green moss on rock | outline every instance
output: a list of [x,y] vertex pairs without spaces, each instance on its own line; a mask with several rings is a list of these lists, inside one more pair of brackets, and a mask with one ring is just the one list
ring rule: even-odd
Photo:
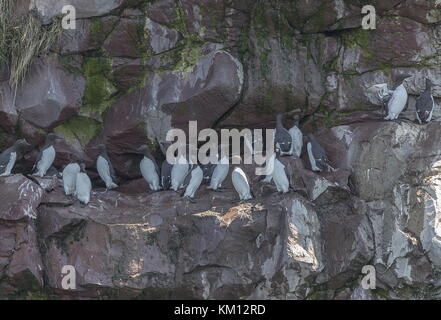
[[102,19],[98,17],[94,17],[93,19],[92,17],[92,22],[91,26],[90,31],[92,35],[100,35],[104,30],[103,25],[101,20]]
[[112,70],[110,58],[102,57],[93,57],[86,59],[83,65],[83,73],[86,78],[86,85],[84,97],[84,104],[82,111],[87,111],[101,114],[110,106],[112,96],[117,92],[115,87],[108,79]]
[[348,47],[353,48],[357,46],[361,48],[366,59],[373,59],[374,57],[374,52],[370,49],[369,45],[370,39],[370,30],[358,29],[352,31],[343,33],[343,36],[342,34],[344,44]]
[[102,75],[106,77],[108,77],[110,74],[112,70],[110,58],[102,57],[91,57],[87,59],[86,60],[83,66],[83,70],[86,77],[91,76],[98,75]]
[[102,129],[102,124],[96,120],[84,117],[74,117],[54,129],[55,133],[63,135],[67,142],[72,142],[79,141],[81,145],[85,146],[94,138],[97,136]]
[[189,32],[186,23],[184,10],[178,3],[175,8],[176,12],[176,18],[172,24],[172,28],[178,31],[183,37],[180,48],[178,50],[178,60],[174,67],[174,71],[179,71],[185,74],[187,74],[192,71],[203,55],[202,48],[204,41],[200,35],[204,33],[203,26],[199,31],[199,33],[195,33]]

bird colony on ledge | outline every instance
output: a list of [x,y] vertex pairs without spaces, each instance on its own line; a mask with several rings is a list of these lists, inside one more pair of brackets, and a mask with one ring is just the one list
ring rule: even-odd
[[[192,164],[184,157],[179,158],[175,164],[171,164],[165,159],[160,168],[147,145],[141,145],[137,151],[142,152],[144,156],[139,165],[142,176],[148,184],[152,192],[163,190],[173,190],[191,201],[202,184],[208,184],[208,189],[222,191],[222,184],[226,179],[230,170],[231,159],[238,155],[227,156],[229,147],[224,145],[219,146],[217,163],[205,165]],[[259,182],[274,183],[279,193],[288,193],[292,185],[291,176],[280,157],[300,157],[305,141],[307,156],[311,170],[317,172],[338,170],[330,166],[325,150],[315,138],[313,134],[303,135],[299,128],[298,123],[288,130],[283,126],[283,114],[278,114],[276,120],[276,126],[274,140],[275,152],[267,161],[267,165],[273,169],[271,174],[259,178]],[[368,89],[368,93],[373,94],[383,108],[384,120],[400,123],[399,115],[407,106],[408,94],[403,83],[410,76],[406,74],[397,75],[393,88],[389,89],[387,84],[377,84]],[[65,195],[75,197],[85,206],[89,203],[92,187],[91,180],[87,174],[85,164],[79,162],[75,155],[71,155],[69,164],[65,166],[61,174]],[[57,139],[63,139],[52,133],[48,133],[44,144],[41,148],[33,169],[33,175],[42,178],[46,176],[56,157],[56,151],[53,145]],[[21,139],[0,154],[0,176],[10,176],[17,160],[24,156],[25,150],[31,147],[25,140]],[[108,190],[117,188],[115,172],[107,152],[106,145],[102,144],[94,148],[99,153],[96,162],[96,170]],[[426,78],[426,88],[416,100],[416,121],[420,124],[425,124],[431,121],[434,107],[434,99],[432,93],[433,83]],[[254,198],[251,186],[251,181],[243,169],[238,166],[234,166],[231,175],[233,186],[242,202]]]

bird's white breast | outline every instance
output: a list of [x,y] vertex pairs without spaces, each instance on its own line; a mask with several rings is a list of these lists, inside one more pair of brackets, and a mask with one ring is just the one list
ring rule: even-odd
[[213,174],[210,183],[210,187],[216,189],[220,187],[222,183],[226,178],[228,174],[229,170],[229,160],[225,157],[221,159],[221,160],[216,166],[213,172]]
[[156,170],[156,168],[153,162],[150,158],[144,157],[141,162],[140,167],[141,172],[143,176],[146,180],[149,180],[152,175],[157,175]]
[[90,179],[87,174],[81,172],[77,174],[76,183],[76,191],[78,199],[84,203],[88,203],[90,199],[90,194],[92,187],[92,185]]
[[176,191],[180,188],[186,177],[188,173],[189,167],[190,166],[186,163],[185,159],[180,159],[177,164],[174,164],[171,173],[172,188]]
[[108,162],[104,157],[100,156],[99,156],[97,160],[97,169],[100,176],[103,180],[106,180],[110,178],[110,168]]
[[17,157],[17,156],[16,152],[11,152],[10,155],[8,163],[4,172],[2,175],[7,176],[5,175],[10,175],[13,168],[15,164]]
[[246,197],[250,197],[249,192],[250,194],[250,188],[249,183],[245,174],[242,169],[239,168],[235,168],[232,174],[232,180],[234,188],[235,188],[239,195],[242,200]]
[[197,190],[201,184],[203,179],[203,173],[202,168],[198,167],[192,171],[191,174],[191,178],[189,184],[186,189],[185,196],[192,197],[194,197],[194,195]]
[[299,128],[296,125],[289,130],[289,132],[292,138],[291,154],[297,157],[300,157],[303,145],[303,135]]
[[149,184],[151,189],[155,190],[155,191],[159,189],[159,177],[157,172],[156,171],[156,167],[152,160],[146,157],[144,157],[140,163],[140,167],[141,173],[143,177]]
[[278,190],[278,191],[287,192],[289,189],[289,181],[287,176],[285,172],[285,167],[277,158],[275,161],[275,165],[273,175],[274,182]]
[[43,163],[48,164],[52,164],[55,158],[55,150],[53,146],[50,146],[43,151],[41,160],[42,160]]
[[314,171],[320,171],[322,170],[317,167],[315,158],[312,151],[312,146],[311,142],[309,142],[307,143],[307,147],[308,157],[310,162],[311,168]]
[[41,158],[37,165],[37,168],[41,176],[45,175],[47,171],[51,166],[55,158],[56,153],[54,148],[55,147],[51,146],[43,150]]
[[392,114],[397,115],[403,110],[406,104],[408,96],[407,92],[403,84],[397,87],[397,88],[393,93],[388,105],[389,116],[392,112]]
[[67,165],[63,171],[62,175],[63,179],[63,184],[66,195],[70,195],[74,193],[76,189],[76,185],[77,175],[80,171],[80,166],[76,163],[72,163],[68,165]]

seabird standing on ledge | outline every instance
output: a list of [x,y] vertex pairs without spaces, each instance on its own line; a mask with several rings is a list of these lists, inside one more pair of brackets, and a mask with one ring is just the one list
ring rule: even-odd
[[405,74],[398,76],[393,89],[394,89],[393,93],[387,105],[387,109],[388,115],[383,119],[388,120],[397,120],[400,113],[405,109],[408,97],[407,91],[402,81],[412,76]]
[[147,182],[149,186],[152,191],[157,191],[161,189],[160,180],[160,173],[159,168],[155,159],[151,153],[149,148],[147,145],[143,145],[136,151],[143,151],[144,157],[140,163],[140,170],[143,177]]
[[202,182],[203,178],[203,172],[199,165],[193,165],[188,174],[185,183],[184,181],[185,190],[182,194],[183,197],[190,199],[190,200],[194,198],[196,192],[200,186]]
[[171,187],[171,173],[173,166],[173,165],[168,162],[167,159],[165,159],[162,164],[161,169],[161,181],[162,189],[165,190],[169,190]]
[[175,164],[174,163],[171,172],[171,189],[175,191],[177,191],[183,187],[183,184],[187,175],[188,174],[190,169],[190,165],[183,155],[179,155],[177,160]]
[[218,162],[215,166],[212,172],[211,177],[210,184],[208,188],[208,189],[217,190],[221,188],[223,182],[224,182],[228,175],[230,166],[229,163],[229,159],[227,149],[230,146],[226,145],[221,145],[220,148],[220,154],[218,154]]
[[239,167],[235,167],[232,173],[232,182],[235,189],[238,194],[241,201],[244,201],[249,200],[253,198],[253,194],[250,185],[250,181],[245,172]]
[[298,158],[300,157],[302,151],[303,145],[303,135],[301,131],[296,124],[289,131],[289,133],[292,139],[290,154]]
[[276,120],[277,121],[275,133],[275,144],[276,148],[279,148],[281,152],[281,155],[287,155],[290,153],[291,149],[292,142],[292,138],[289,132],[283,125],[283,116],[282,114],[278,114]]
[[16,162],[22,155],[22,154],[26,148],[32,146],[24,139],[20,139],[13,143],[15,144],[0,154],[0,176],[7,176],[11,175],[12,170],[14,167]]
[[114,169],[107,152],[107,147],[103,144],[101,144],[96,147],[92,149],[99,150],[99,153],[96,164],[98,173],[100,177],[105,183],[107,191],[119,187],[114,181],[116,177]]
[[56,140],[63,139],[52,133],[49,133],[46,138],[45,144],[43,146],[40,151],[33,169],[33,170],[37,169],[34,175],[43,178],[49,169],[52,165],[54,161],[56,156],[56,152],[54,148],[54,144]]
[[433,85],[430,79],[426,78],[426,88],[424,92],[417,98],[416,103],[416,117],[419,123],[421,124],[430,122],[432,118],[434,105],[434,100],[433,96],[431,92]]
[[315,138],[313,134],[308,134],[308,138],[309,140],[307,144],[307,151],[310,164],[313,171],[318,172],[322,172],[323,170],[334,171],[336,170],[329,165],[329,161],[326,155],[326,151],[322,147]]
[[77,175],[76,180],[76,195],[78,199],[83,205],[87,205],[88,204],[90,200],[90,196],[92,188],[92,183],[85,170],[85,165],[83,162],[80,167],[80,171]]
[[75,155],[71,155],[71,163],[68,164],[64,169],[62,173],[63,185],[64,191],[66,196],[75,195],[76,189],[76,185],[77,175],[81,170],[80,166],[77,161],[79,161],[78,160]]
[[277,153],[272,155],[272,157],[274,157],[272,177],[273,180],[278,192],[282,193],[286,193],[289,191],[290,185],[290,181],[287,173],[286,166],[281,162],[279,157],[280,157],[279,153]]

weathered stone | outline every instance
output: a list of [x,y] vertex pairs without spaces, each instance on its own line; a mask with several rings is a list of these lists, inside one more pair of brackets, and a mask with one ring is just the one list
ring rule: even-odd
[[143,38],[143,27],[142,20],[138,19],[131,19],[123,18],[118,23],[104,43],[103,48],[109,55],[113,57],[134,58],[138,58],[142,56],[142,50],[146,47],[147,40]]
[[36,62],[31,69],[24,84],[20,86],[17,92],[16,103],[16,108],[22,117],[30,123],[40,128],[46,129],[50,129],[54,127],[58,124],[76,114],[80,108],[82,96],[84,91],[85,82],[83,77],[69,74],[64,71],[55,57],[50,58]]
[[172,49],[175,47],[180,37],[178,32],[176,30],[170,29],[157,23],[153,21],[146,17],[145,28],[148,32],[150,40],[150,45],[152,49],[155,54],[159,54]]
[[[144,88],[137,89],[120,99],[110,108],[105,117],[103,135],[108,142],[112,151],[116,154],[131,153],[148,139],[153,142],[164,141],[168,130],[172,128],[178,128],[188,131],[188,121],[196,121],[199,129],[212,127],[220,117],[231,108],[240,97],[243,81],[242,66],[239,61],[226,52],[218,51],[209,54],[201,58],[192,71],[182,72],[165,72],[161,74],[148,74],[146,78],[148,82]],[[123,161],[126,168],[131,166],[130,162]],[[120,169],[120,173],[128,171],[125,169]]]
[[36,218],[37,214],[36,210],[39,204],[44,192],[38,185],[21,175],[12,175],[12,176],[0,178],[1,189],[0,214],[0,220],[16,221],[26,218]]
[[144,70],[145,68],[141,59],[128,59],[114,58],[113,61],[113,66],[112,79],[117,85],[119,89],[126,90],[130,88],[141,85],[144,83],[147,72]]
[[57,47],[58,52],[63,55],[70,55],[100,49],[107,36],[111,32],[118,20],[118,18],[114,16],[108,16],[108,17],[80,20],[76,20],[76,27],[74,30],[70,29],[62,31]]
[[8,83],[6,82],[0,82],[0,126],[6,130],[10,131],[14,128],[17,123],[18,119],[18,115],[16,110],[14,106],[13,97],[13,93]]

